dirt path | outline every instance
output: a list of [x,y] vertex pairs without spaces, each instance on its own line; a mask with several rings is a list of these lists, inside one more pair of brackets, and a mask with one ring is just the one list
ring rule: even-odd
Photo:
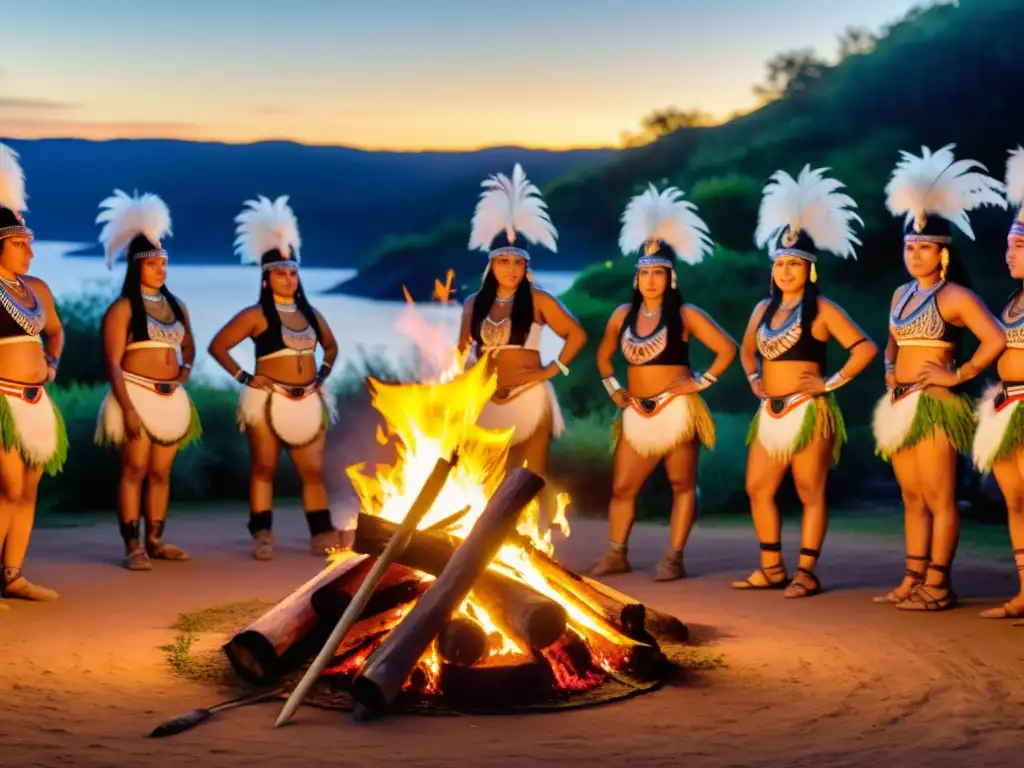
[[[182,711],[218,702],[219,692],[173,677],[158,647],[175,637],[169,626],[181,612],[232,601],[282,597],[323,566],[304,549],[304,525],[296,510],[281,510],[279,557],[268,564],[250,560],[242,519],[182,519],[174,524],[174,541],[190,550],[195,559],[185,564],[160,564],[150,573],[129,573],[117,567],[118,543],[114,526],[38,531],[31,554],[31,576],[63,593],[59,603],[34,605],[11,601],[0,617],[0,766],[210,765],[284,766],[335,765],[595,765],[800,766],[1018,765],[1024,742],[1024,628],[977,619],[978,606],[1012,592],[1011,566],[960,561],[954,577],[967,606],[945,614],[909,614],[869,601],[902,572],[898,541],[837,535],[828,540],[821,576],[830,592],[810,600],[784,600],[779,593],[735,593],[728,581],[748,574],[757,551],[750,531],[697,529],[689,549],[690,580],[656,585],[642,572],[608,580],[613,586],[680,617],[699,639],[725,655],[727,666],[647,696],[588,710],[514,717],[394,718],[357,726],[346,714],[304,708],[288,728],[272,728],[279,704],[260,705],[230,713],[170,740],[143,739],[155,724]],[[605,527],[585,520],[559,548],[559,557],[570,566],[583,569],[603,547]],[[665,529],[639,526],[630,549],[637,570],[652,570],[664,543]],[[787,537],[786,551],[794,554],[799,543]]]

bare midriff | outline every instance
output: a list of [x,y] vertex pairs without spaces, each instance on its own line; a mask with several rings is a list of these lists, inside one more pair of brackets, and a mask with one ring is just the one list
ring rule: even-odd
[[[48,364],[39,337],[26,337],[0,338],[0,379],[20,384],[37,385],[44,383],[48,375]],[[15,338],[19,341],[10,341]]]
[[648,365],[644,366],[629,366],[627,370],[627,387],[631,396],[642,399],[654,397],[661,394],[670,388],[676,381],[689,375],[691,370],[688,366],[676,365]]
[[801,378],[808,373],[818,376],[822,373],[818,364],[811,361],[788,360],[780,361],[766,361],[762,362],[762,384],[766,397],[773,398],[781,398],[790,396],[800,391],[802,387]]
[[172,346],[155,346],[130,349],[125,350],[120,364],[123,371],[158,381],[170,381],[178,378],[180,374],[180,369],[177,352]]

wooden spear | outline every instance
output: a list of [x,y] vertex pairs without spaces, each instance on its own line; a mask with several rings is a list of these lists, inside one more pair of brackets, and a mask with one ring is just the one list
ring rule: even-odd
[[439,495],[458,460],[458,452],[454,451],[449,460],[439,459],[419,494],[413,502],[404,520],[376,562],[360,588],[354,596],[318,655],[286,702],[274,726],[280,727],[290,719],[340,645],[346,634],[357,620],[375,588],[390,565],[396,561],[411,539],[419,523],[430,509]]

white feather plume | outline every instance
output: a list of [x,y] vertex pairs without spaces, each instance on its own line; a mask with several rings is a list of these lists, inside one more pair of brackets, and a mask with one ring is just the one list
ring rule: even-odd
[[511,179],[500,173],[493,175],[480,184],[485,189],[481,194],[472,219],[468,249],[478,249],[488,252],[495,237],[504,230],[511,239],[517,235],[525,237],[530,243],[543,245],[553,252],[557,252],[557,232],[549,217],[546,204],[537,187],[528,180],[521,165],[517,163],[514,167]]
[[171,234],[171,219],[168,207],[160,197],[151,193],[130,196],[119,188],[110,196],[101,201],[96,223],[104,225],[98,238],[104,248],[108,268],[112,268],[117,256],[121,254],[135,236],[142,234],[157,247],[161,247],[161,242],[166,236]]
[[1005,184],[1006,188],[1006,197],[1009,203],[1016,206],[1024,205],[1024,147],[1019,146],[1014,150],[1010,151],[1006,166]]
[[854,210],[856,203],[851,197],[838,191],[845,186],[841,181],[824,176],[827,168],[812,169],[806,164],[796,179],[781,169],[773,174],[763,190],[755,236],[756,243],[760,249],[773,242],[787,227],[791,233],[806,232],[817,248],[829,251],[842,258],[856,258],[855,246],[862,244],[851,228],[854,221],[864,223]]
[[242,264],[260,264],[262,255],[267,252],[276,249],[286,256],[293,249],[295,262],[300,262],[301,241],[297,219],[288,203],[288,196],[280,196],[273,201],[261,194],[257,199],[246,201],[244,210],[234,219],[237,224],[234,246],[236,254],[240,256]]
[[934,152],[923,145],[921,157],[900,150],[901,156],[885,189],[887,209],[895,216],[905,216],[904,224],[933,215],[941,216],[954,224],[973,240],[974,236],[967,213],[983,204],[1006,208],[1006,201],[1003,196],[1004,186],[1000,181],[974,169],[987,170],[980,162],[970,159],[956,160],[953,151],[955,144],[949,144]]
[[684,193],[676,187],[669,187],[659,193],[654,184],[649,184],[648,189],[630,200],[621,216],[622,226],[619,239],[619,247],[623,254],[627,255],[637,252],[649,241],[663,242],[672,248],[678,258],[691,265],[698,264],[713,251],[713,243],[706,224],[698,215],[696,206],[692,202],[681,199]]
[[18,213],[26,211],[25,179],[23,170],[19,162],[19,154],[14,150],[5,144],[0,143],[0,206]]

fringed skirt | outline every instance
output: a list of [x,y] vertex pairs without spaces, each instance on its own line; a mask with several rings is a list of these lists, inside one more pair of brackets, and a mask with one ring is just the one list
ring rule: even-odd
[[833,394],[819,396],[797,394],[782,398],[764,399],[751,424],[747,437],[747,446],[756,440],[774,461],[788,465],[794,455],[806,449],[816,436],[833,440],[832,457],[833,463],[838,463],[847,435],[843,416]]
[[266,424],[277,439],[290,448],[303,447],[312,443],[337,420],[335,400],[331,393],[309,386],[287,386],[274,383],[272,392],[247,386],[242,388],[237,413],[239,427],[242,431],[248,426]]
[[32,468],[41,467],[51,477],[62,471],[68,453],[68,441],[66,429],[62,416],[42,385],[28,386],[12,382],[0,381],[0,446],[5,452],[18,451],[24,463]]
[[897,452],[911,448],[938,431],[944,433],[959,454],[970,455],[976,423],[971,400],[967,395],[950,393],[948,397],[935,397],[916,385],[898,387],[881,398],[874,409],[873,420],[873,430],[876,443],[876,454],[887,461]]
[[662,394],[652,398],[632,400],[613,424],[613,447],[621,438],[641,456],[663,458],[679,446],[697,439],[705,450],[713,450],[715,443],[715,427],[710,413],[703,399],[696,393],[685,395]]
[[973,443],[973,458],[975,466],[982,472],[990,472],[994,464],[1012,458],[1024,445],[1024,382],[1005,382],[991,386],[977,403],[977,426]]
[[557,438],[565,431],[564,419],[551,382],[535,382],[513,389],[509,397],[500,402],[490,401],[485,405],[477,421],[477,425],[486,429],[499,430],[513,428],[514,430],[510,445],[515,446],[524,443],[532,437],[544,419],[550,416],[552,425],[552,437]]
[[[182,448],[201,439],[202,427],[198,413],[183,385],[176,382],[157,381],[139,375],[125,372],[123,376],[128,397],[142,424],[143,429],[153,444],[165,446],[176,445]],[[97,444],[112,447],[120,447],[125,438],[125,426],[123,409],[109,390],[99,410],[94,439]]]

